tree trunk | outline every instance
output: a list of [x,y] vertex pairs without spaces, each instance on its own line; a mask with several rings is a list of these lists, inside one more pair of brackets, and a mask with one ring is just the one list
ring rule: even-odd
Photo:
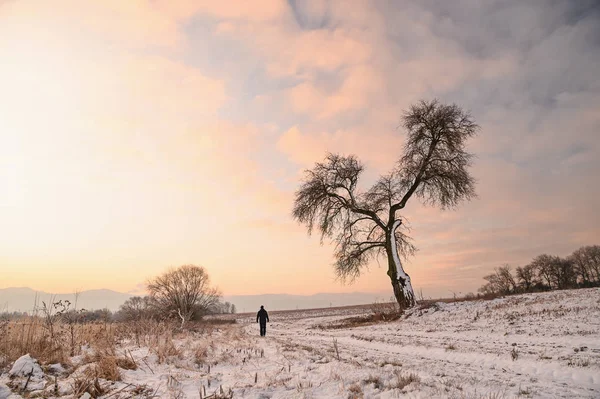
[[416,304],[414,292],[412,286],[410,277],[404,270],[400,258],[395,238],[395,231],[400,225],[402,221],[398,220],[394,222],[392,227],[386,236],[386,251],[388,259],[388,271],[387,273],[390,278],[393,289],[394,295],[399,305],[401,311],[414,306]]

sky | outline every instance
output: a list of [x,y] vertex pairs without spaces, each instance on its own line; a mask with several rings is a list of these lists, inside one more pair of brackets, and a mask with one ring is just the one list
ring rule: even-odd
[[597,206],[600,193],[600,7],[596,1],[457,0],[450,3],[433,1],[128,0],[78,1],[0,0],[0,288],[22,286],[56,293],[102,288],[139,294],[147,279],[181,264],[203,265],[225,295],[276,293],[311,294],[319,292],[392,291],[384,266],[374,262],[353,285],[342,284],[333,273],[333,246],[307,234],[291,217],[294,194],[305,171],[330,152],[355,155],[366,165],[360,188],[367,189],[377,176],[390,170],[401,155],[406,133],[399,127],[403,111],[419,100],[437,99],[468,109],[482,130],[467,146],[477,156],[471,171],[477,179],[478,198],[446,212],[411,200],[403,215],[410,223],[418,252],[404,265],[418,293],[435,297],[476,291],[492,268],[508,263],[516,267],[543,253],[565,256],[582,245],[600,244],[600,218]]

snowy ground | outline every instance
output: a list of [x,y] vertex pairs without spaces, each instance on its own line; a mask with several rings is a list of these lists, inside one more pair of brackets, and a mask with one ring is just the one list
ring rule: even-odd
[[[383,398],[411,397],[418,398],[498,398],[529,397],[600,398],[600,288],[514,296],[495,300],[435,304],[426,309],[417,309],[401,320],[351,327],[347,317],[370,313],[369,307],[356,307],[353,311],[327,310],[272,313],[265,338],[258,337],[258,326],[250,316],[239,315],[237,324],[220,327],[209,333],[189,333],[175,338],[171,347],[169,337],[151,347],[137,347],[132,341],[124,340],[116,348],[120,356],[134,358],[138,370],[120,370],[123,381],[113,382],[100,379],[99,383],[106,392],[102,398],[130,398],[134,397],[187,398],[225,397],[244,398]],[[47,397],[72,397],[75,376],[93,365],[85,364],[80,356],[72,359],[71,372],[45,368],[42,378],[37,368],[29,384],[40,390],[46,382],[46,388],[32,394]],[[27,371],[19,376],[0,376],[0,399],[22,397],[11,393],[6,384],[12,385],[12,391],[20,392],[27,378]],[[22,364],[32,366],[30,359],[23,359]],[[30,387],[22,395],[32,395]]]

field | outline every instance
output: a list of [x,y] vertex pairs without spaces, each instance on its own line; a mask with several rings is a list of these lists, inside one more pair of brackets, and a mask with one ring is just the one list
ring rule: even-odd
[[[76,355],[72,356],[66,326],[62,326],[61,349],[45,352],[31,339],[42,365],[38,368],[33,358],[23,357],[14,365],[15,352],[5,353],[18,344],[19,330],[28,331],[24,326],[5,326],[0,341],[0,363],[4,368],[0,381],[0,399],[27,397],[176,398],[391,398],[403,397],[426,398],[600,397],[600,290],[596,288],[520,295],[490,300],[427,303],[396,319],[388,314],[388,305],[383,304],[342,308],[271,312],[266,338],[259,337],[254,313],[215,318],[182,331],[171,325],[145,322],[117,325],[78,326]],[[20,337],[22,344],[30,338]]]

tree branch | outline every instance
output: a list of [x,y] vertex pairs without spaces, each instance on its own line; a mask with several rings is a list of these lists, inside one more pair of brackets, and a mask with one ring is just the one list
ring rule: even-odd
[[417,175],[411,186],[399,202],[391,206],[389,211],[390,215],[389,223],[390,222],[395,219],[395,215],[396,211],[404,208],[407,202],[414,193],[418,187],[429,163],[429,161],[437,144],[438,140],[433,139],[430,144],[428,153],[422,162],[421,166]]

